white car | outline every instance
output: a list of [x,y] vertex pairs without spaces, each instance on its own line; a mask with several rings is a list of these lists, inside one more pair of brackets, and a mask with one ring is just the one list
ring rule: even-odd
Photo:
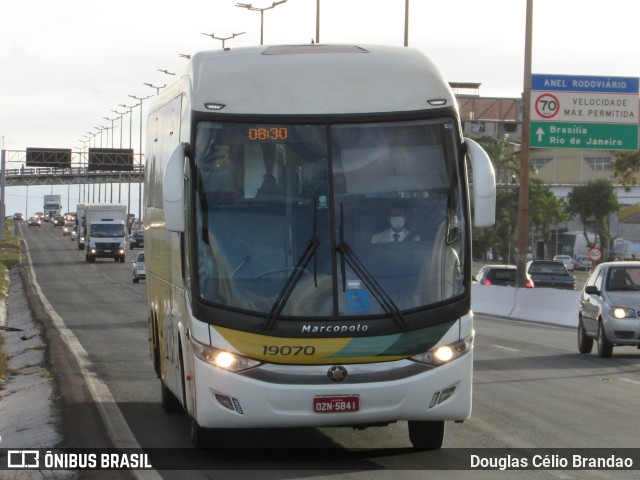
[[139,279],[146,279],[146,271],[144,259],[144,252],[139,252],[136,257],[136,258],[132,263],[133,283],[139,283]]
[[563,262],[566,267],[568,271],[574,271],[575,269],[575,263],[573,259],[570,255],[555,255],[553,258],[554,261],[559,261]]

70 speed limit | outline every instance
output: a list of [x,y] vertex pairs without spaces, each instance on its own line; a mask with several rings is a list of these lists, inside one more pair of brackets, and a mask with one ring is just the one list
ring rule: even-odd
[[549,93],[545,93],[536,98],[534,105],[535,111],[538,116],[543,119],[550,119],[556,116],[560,110],[560,103],[557,97]]

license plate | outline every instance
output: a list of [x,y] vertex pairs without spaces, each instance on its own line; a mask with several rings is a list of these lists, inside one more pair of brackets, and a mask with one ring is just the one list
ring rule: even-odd
[[314,413],[331,413],[354,412],[359,411],[359,396],[353,395],[349,395],[347,396],[325,396],[315,397],[313,400]]
[[104,253],[111,253],[111,250],[104,250]]

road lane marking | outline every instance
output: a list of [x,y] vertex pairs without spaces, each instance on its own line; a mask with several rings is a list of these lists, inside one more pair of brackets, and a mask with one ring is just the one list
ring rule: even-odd
[[626,378],[620,378],[620,381],[630,383],[637,385],[640,385],[640,381]]
[[494,343],[493,347],[503,350],[511,352],[518,352],[521,350],[499,345],[495,345]]

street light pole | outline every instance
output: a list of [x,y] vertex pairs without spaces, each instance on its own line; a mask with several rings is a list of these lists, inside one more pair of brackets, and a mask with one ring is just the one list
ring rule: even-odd
[[[122,149],[122,145],[123,125],[123,117],[126,112],[120,112],[116,110],[111,110],[111,111],[119,116],[121,125],[120,126],[120,139],[119,148]],[[121,197],[122,184],[121,177],[121,173],[119,173],[118,192],[118,203],[120,203]]]
[[[161,89],[166,87],[166,84],[161,86],[156,86],[150,83],[144,83],[143,81],[143,84],[152,88],[156,89],[156,95],[159,95],[160,88]],[[149,98],[148,96],[147,98]]]
[[[132,111],[135,106],[130,106],[123,104],[118,105],[129,110],[130,122],[129,150],[130,149],[132,148]],[[129,181],[128,184],[128,194],[127,213],[130,214],[131,212],[131,181]]]
[[100,126],[94,126],[93,128],[98,130],[100,134],[100,148],[102,148],[103,147],[102,142],[102,133],[105,128],[106,127]]
[[272,9],[281,4],[285,3],[288,0],[282,0],[278,1],[274,1],[271,6],[263,8],[253,7],[252,4],[240,3],[236,3],[236,7],[245,8],[250,11],[259,11],[261,15],[261,28],[260,41],[260,45],[264,44],[263,40],[264,24],[264,11]]
[[315,42],[317,45],[320,41],[320,0],[316,0],[316,35]]
[[[143,113],[142,109],[143,105],[143,101],[151,97],[152,96],[143,97],[139,97],[132,95],[128,96],[135,99],[140,102],[140,134],[139,139],[140,143],[139,158],[140,171],[142,171],[142,137],[143,117]],[[142,182],[139,182],[138,209],[138,218],[142,219],[141,209],[142,189]]]
[[113,118],[113,119],[107,117],[104,117],[102,118],[112,122],[111,131],[112,135],[111,140],[111,148],[113,148],[113,131],[115,127],[114,125],[114,121],[118,119],[117,118]]
[[231,39],[232,39],[245,33],[247,32],[241,32],[239,33],[233,33],[232,36],[228,37],[218,37],[213,33],[209,34],[205,33],[201,33],[206,36],[210,36],[213,39],[222,41],[222,49],[226,48],[225,47],[225,41]]
[[120,112],[115,110],[111,110],[111,111],[119,116],[121,125],[120,126],[120,142],[119,147],[121,150],[122,146],[122,142],[123,126],[123,117],[126,112]]
[[409,19],[409,0],[405,0],[405,19],[404,40],[404,46],[408,48],[408,39]]

